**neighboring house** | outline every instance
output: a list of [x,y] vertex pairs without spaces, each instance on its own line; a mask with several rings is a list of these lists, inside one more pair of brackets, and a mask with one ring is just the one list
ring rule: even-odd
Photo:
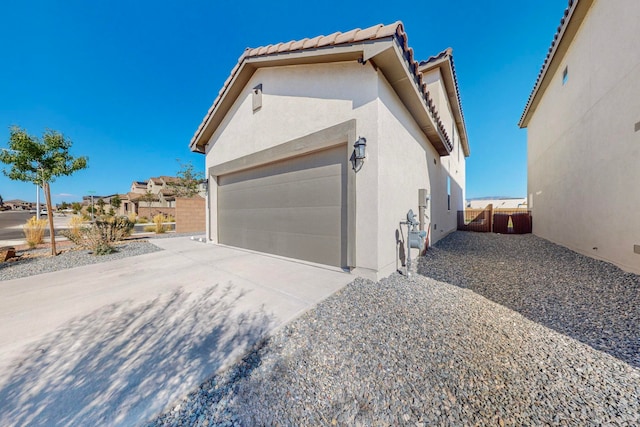
[[[145,211],[144,215],[150,215],[154,212],[172,213],[168,208],[175,208],[175,203],[176,199],[173,188],[169,185],[178,181],[178,178],[168,176],[152,177],[147,181],[133,181],[129,192],[125,194],[118,194],[122,202],[117,214],[126,215],[130,213],[139,213],[141,207]],[[110,206],[110,196],[106,196],[105,201],[109,205],[106,209],[108,210]],[[147,192],[151,192],[151,199],[146,197]]]
[[483,209],[491,204],[494,209],[527,209],[527,198],[513,198],[503,197],[501,198],[489,198],[469,199],[467,202],[467,208],[474,209]]
[[[456,229],[456,211],[464,208],[465,162],[469,149],[451,49],[421,63],[414,60],[402,22],[245,50],[191,141],[190,150],[206,154],[208,188],[207,236],[210,241],[352,270],[356,274],[376,279],[392,273],[398,266],[398,242],[407,230],[399,231],[399,222],[405,220],[409,208],[418,214],[420,189],[426,189],[429,197],[425,219],[433,243]],[[366,159],[354,161],[354,143],[366,141]]]
[[532,209],[534,234],[592,257],[609,261],[628,271],[640,273],[640,227],[638,223],[640,207],[640,51],[638,44],[640,33],[640,2],[623,0],[575,0],[570,2],[519,123],[520,128],[527,128],[529,209]]
[[146,181],[133,181],[130,190],[130,192],[140,194],[145,194],[147,190],[147,186],[148,182]]
[[12,199],[14,200],[10,200],[4,201],[4,206],[9,208],[13,210],[27,210],[32,209],[35,204],[35,203],[25,201],[17,199]]

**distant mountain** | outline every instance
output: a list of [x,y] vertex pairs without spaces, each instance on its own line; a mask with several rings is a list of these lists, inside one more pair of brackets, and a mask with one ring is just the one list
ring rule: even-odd
[[522,197],[502,196],[487,196],[483,197],[468,198],[467,201],[478,200],[504,200],[519,199],[523,199],[526,197]]

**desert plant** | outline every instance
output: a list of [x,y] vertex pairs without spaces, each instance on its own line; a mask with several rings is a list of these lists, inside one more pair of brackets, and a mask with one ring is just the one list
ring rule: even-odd
[[74,214],[78,214],[82,209],[82,204],[78,202],[73,202],[71,205],[71,209],[72,209]]
[[76,244],[82,247],[93,251],[94,254],[99,255],[109,254],[115,251],[111,244],[122,240],[130,235],[134,224],[126,217],[110,217],[112,218],[98,219],[89,227],[79,228],[79,235],[75,235],[69,230],[65,230],[62,234]]
[[79,236],[80,235],[80,231],[83,226],[85,222],[85,220],[82,216],[78,216],[76,215],[71,218],[69,223],[70,229],[69,228],[70,233],[74,235],[75,236]]
[[164,233],[166,230],[164,226],[164,222],[166,222],[166,219],[164,215],[160,213],[161,214],[158,214],[153,217],[153,221],[155,224],[155,232],[158,234]]
[[127,216],[130,222],[135,224],[137,221],[137,216],[135,212],[129,212]]
[[23,227],[24,232],[27,244],[31,248],[32,248],[43,242],[44,235],[47,224],[47,220],[43,219],[38,219],[34,216],[27,221]]
[[140,224],[145,224],[149,222],[149,219],[145,216],[141,217],[139,217],[137,221]]
[[39,186],[44,190],[50,234],[51,254],[55,256],[58,254],[56,248],[50,185],[59,177],[72,175],[76,171],[87,168],[87,157],[81,157],[75,158],[69,154],[72,142],[59,132],[51,130],[46,130],[42,139],[30,135],[23,129],[15,126],[10,129],[9,147],[5,150],[0,150],[0,162],[10,165],[10,170],[3,169],[3,173],[10,179],[33,183]]
[[167,215],[165,219],[166,222],[175,222],[175,217],[174,217],[171,215]]
[[108,212],[108,215],[111,217],[115,216],[115,212],[113,207],[111,207]]
[[146,225],[148,226],[144,226],[143,229],[144,232],[155,232],[156,228],[156,226],[154,225]]

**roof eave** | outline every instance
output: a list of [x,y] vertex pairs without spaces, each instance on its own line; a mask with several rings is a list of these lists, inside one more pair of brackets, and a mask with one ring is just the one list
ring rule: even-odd
[[439,68],[443,77],[448,100],[452,108],[455,122],[460,133],[459,135],[465,157],[470,157],[470,150],[465,121],[460,100],[459,91],[451,58],[450,53],[438,59],[424,64],[418,69],[422,73],[428,72],[436,68]]
[[405,57],[403,50],[394,36],[394,43],[390,43],[390,48],[380,52],[373,58],[376,64],[419,126],[436,150],[442,156],[449,155],[452,150],[444,129],[440,129],[437,121],[435,109],[429,96],[425,94],[416,77],[410,71],[411,66]]
[[518,125],[521,128],[526,128],[541,99],[542,95],[550,83],[552,77],[559,67],[573,39],[578,31],[594,0],[571,0],[568,7],[565,12],[541,70],[526,105]]
[[258,68],[306,64],[340,62],[361,59],[363,50],[361,46],[368,42],[362,42],[357,45],[332,46],[298,51],[274,53],[249,57],[242,56],[240,62],[232,72],[230,80],[219,100],[211,107],[190,143],[191,151],[205,154],[206,145],[213,133],[253,75]]
[[385,76],[432,144],[441,155],[448,155],[452,150],[444,129],[440,129],[434,117],[437,113],[429,111],[430,100],[420,92],[420,88],[413,75],[395,36],[341,45],[269,54],[247,57],[243,55],[230,76],[228,83],[223,86],[223,92],[209,110],[190,143],[191,152],[205,153],[207,143],[250,79],[258,68],[291,65],[339,62],[372,59]]

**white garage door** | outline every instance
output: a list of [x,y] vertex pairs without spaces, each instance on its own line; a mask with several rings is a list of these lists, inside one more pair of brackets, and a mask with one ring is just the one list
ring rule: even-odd
[[218,236],[220,243],[339,267],[346,266],[347,229],[347,151],[345,145],[341,145],[299,157],[292,158],[225,175],[218,176]]

